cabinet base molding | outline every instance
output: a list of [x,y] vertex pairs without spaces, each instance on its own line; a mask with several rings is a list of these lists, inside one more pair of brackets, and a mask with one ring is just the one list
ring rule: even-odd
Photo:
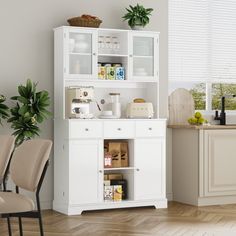
[[168,202],[166,198],[162,198],[164,199],[155,200],[135,201],[131,201],[111,202],[107,202],[92,204],[78,205],[80,204],[68,204],[56,202],[54,200],[53,205],[53,210],[68,215],[81,215],[83,211],[96,210],[114,209],[119,208],[141,207],[150,206],[154,206],[156,209],[167,208],[167,206]]
[[236,195],[231,195],[233,196],[224,196],[206,197],[198,197],[200,198],[189,200],[191,199],[186,200],[178,198],[174,198],[173,201],[182,203],[197,206],[208,206],[215,205],[232,204],[236,204]]

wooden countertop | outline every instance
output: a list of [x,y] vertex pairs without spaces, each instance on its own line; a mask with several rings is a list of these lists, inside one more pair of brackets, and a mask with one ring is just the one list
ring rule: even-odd
[[181,125],[177,124],[178,125],[170,125],[166,126],[169,128],[178,129],[195,129],[199,130],[204,129],[208,130],[211,129],[236,129],[236,125],[229,125],[231,124],[227,125],[191,125],[185,124]]

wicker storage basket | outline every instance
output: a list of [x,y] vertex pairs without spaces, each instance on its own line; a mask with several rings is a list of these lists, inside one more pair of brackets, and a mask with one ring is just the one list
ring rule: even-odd
[[73,17],[75,18],[71,18],[66,21],[71,25],[69,26],[89,27],[99,28],[99,27],[102,22],[100,19],[88,19],[80,17]]

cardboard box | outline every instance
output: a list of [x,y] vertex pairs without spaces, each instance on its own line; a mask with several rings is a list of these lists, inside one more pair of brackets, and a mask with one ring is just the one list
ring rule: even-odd
[[104,180],[104,186],[110,186],[111,185],[111,181],[109,180]]
[[104,180],[108,180],[109,178],[108,179],[108,174],[104,174]]
[[122,187],[122,200],[124,200],[128,199],[128,191],[127,184],[127,180],[123,179],[121,180],[110,180],[110,185],[121,185]]
[[129,165],[129,156],[128,147],[128,143],[126,142],[124,142],[120,144],[121,152],[120,150],[121,154],[121,167],[128,167]]
[[114,185],[113,188],[113,200],[116,201],[121,201],[122,199],[122,186],[120,185]]
[[107,201],[112,201],[113,199],[114,193],[113,186],[104,186],[104,200]]
[[[112,155],[108,152],[107,151],[104,155],[104,168],[111,168],[112,166]],[[105,149],[104,150],[105,152]]]
[[108,145],[108,151],[112,156],[112,168],[117,168],[121,167],[121,144],[118,142],[109,142]]
[[123,179],[123,175],[121,174],[109,174],[108,177],[109,180],[122,180]]

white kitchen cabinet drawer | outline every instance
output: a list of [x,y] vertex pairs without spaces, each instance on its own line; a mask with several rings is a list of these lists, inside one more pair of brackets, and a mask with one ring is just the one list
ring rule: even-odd
[[159,121],[136,121],[136,137],[161,137],[165,136],[166,129],[165,122]]
[[77,121],[73,122],[70,122],[70,135],[69,137],[73,139],[74,138],[79,138],[77,139],[84,138],[101,138],[103,133],[103,131],[102,122],[86,121],[81,121],[79,122]]
[[135,136],[135,123],[132,121],[105,121],[104,124],[104,137],[107,138],[118,138],[116,139],[125,138],[134,138]]

